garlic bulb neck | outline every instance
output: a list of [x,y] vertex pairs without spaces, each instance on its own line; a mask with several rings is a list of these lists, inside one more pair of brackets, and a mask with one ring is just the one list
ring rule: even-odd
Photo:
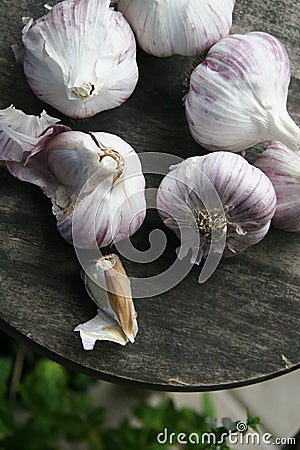
[[113,185],[118,178],[123,174],[124,170],[124,157],[117,151],[113,149],[105,148],[102,147],[95,136],[92,132],[89,132],[89,134],[93,140],[94,142],[101,151],[99,155],[99,159],[100,163],[102,161],[104,157],[109,157],[113,159],[116,163],[117,166],[115,170]]
[[280,116],[274,116],[273,119],[274,127],[273,132],[274,140],[278,140],[292,150],[296,151],[300,149],[300,130],[299,128],[289,115],[287,111],[283,111]]
[[95,92],[95,85],[89,82],[84,82],[80,87],[76,87],[72,88],[71,92],[81,99],[83,100],[87,99],[92,96],[93,92]]
[[116,255],[112,254],[104,256],[97,261],[96,265],[98,268],[98,266],[103,270],[105,271],[110,270],[115,266],[117,261],[116,259]]

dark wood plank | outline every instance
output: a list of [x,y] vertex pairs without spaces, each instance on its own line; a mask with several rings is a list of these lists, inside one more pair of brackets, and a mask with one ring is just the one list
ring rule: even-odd
[[[0,164],[0,287],[0,327],[48,356],[74,369],[111,381],[131,383],[137,386],[168,390],[195,391],[219,389],[248,384],[283,374],[300,367],[300,298],[299,294],[300,278],[300,234],[285,233],[273,228],[261,243],[235,258],[223,260],[219,268],[207,283],[200,286],[197,282],[199,268],[195,267],[185,280],[170,291],[156,297],[135,300],[139,323],[139,331],[136,343],[122,347],[106,342],[98,342],[93,352],[83,352],[78,333],[73,332],[74,326],[94,316],[97,310],[86,294],[79,276],[80,267],[73,250],[58,234],[48,201],[37,187],[17,181]],[[19,1],[14,4],[5,0],[0,4],[0,14],[3,33],[0,39],[1,89],[0,108],[6,107],[11,103],[29,113],[39,113],[44,107],[50,115],[63,118],[64,123],[82,131],[108,131],[119,135],[126,140],[139,152],[161,151],[185,157],[204,153],[189,135],[181,102],[183,73],[192,59],[179,57],[158,60],[139,51],[140,80],[134,95],[121,107],[98,115],[87,121],[68,120],[35,98],[26,84],[21,67],[15,63],[10,48],[19,36],[21,27],[19,20],[22,15],[40,15],[42,8],[38,1]],[[297,0],[279,1],[255,1],[237,0],[233,32],[257,30],[272,32],[283,40],[287,46],[292,62],[293,73],[289,101],[289,109],[295,120],[300,124],[299,95],[300,90],[299,25],[299,6]],[[122,259],[129,274],[140,277],[163,271],[175,259],[176,238],[161,225],[154,211],[148,213],[146,222],[133,240],[138,249],[147,248],[148,234],[154,228],[161,228],[168,238],[168,248],[160,258],[152,264],[143,265]],[[157,187],[158,177],[149,175],[147,187]],[[249,153],[250,160],[263,147],[259,146]],[[288,367],[282,355],[290,361]]]

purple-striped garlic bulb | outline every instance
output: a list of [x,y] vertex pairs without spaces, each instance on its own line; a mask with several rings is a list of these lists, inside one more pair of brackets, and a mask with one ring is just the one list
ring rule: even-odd
[[66,0],[56,5],[44,16],[35,21],[31,20],[23,27],[22,46],[13,46],[16,59],[23,62],[25,75],[32,90],[41,100],[56,108],[67,116],[74,118],[88,118],[99,112],[117,107],[121,104],[132,94],[138,79],[138,69],[136,61],[136,45],[134,35],[129,25],[121,13],[113,10],[110,6],[110,0]]
[[75,131],[62,125],[55,125],[56,120],[43,113],[41,117],[29,116],[11,107],[0,111],[0,159],[5,160],[8,170],[20,180],[29,182],[41,187],[43,191],[51,200],[53,213],[56,217],[59,232],[68,242],[73,243],[75,236],[77,248],[92,248],[103,247],[127,238],[137,231],[144,220],[146,208],[145,199],[145,181],[138,156],[131,146],[118,136],[104,132],[86,133]]
[[235,0],[151,0],[117,0],[118,10],[122,12],[134,30],[138,43],[143,50],[152,55],[160,57],[167,57],[175,54],[184,55],[202,55],[216,42],[229,34],[232,23],[232,16]]
[[272,35],[260,32],[253,32],[244,35],[234,34],[220,40],[209,51],[204,61],[196,67],[191,76],[189,91],[185,99],[186,115],[191,133],[194,138],[200,145],[209,150],[226,150],[234,152],[240,152],[262,141],[278,140],[289,146],[293,150],[297,150],[300,145],[300,134],[299,129],[287,112],[287,100],[290,77],[290,64],[288,55],[282,43]]
[[271,181],[275,190],[277,198],[276,210],[272,222],[274,226],[280,229],[293,232],[300,232],[300,153],[293,151],[278,141],[272,141],[256,161],[255,165],[265,173]]
[[259,169],[251,165],[241,156],[233,153],[220,151],[203,156],[191,157],[173,167],[160,184],[157,197],[157,209],[166,226],[172,229],[181,240],[179,259],[184,257],[191,251],[191,262],[199,264],[203,258],[207,257],[209,251],[220,253],[224,251],[224,256],[233,256],[239,254],[249,247],[261,241],[268,231],[276,206],[276,196],[272,184],[266,175]]

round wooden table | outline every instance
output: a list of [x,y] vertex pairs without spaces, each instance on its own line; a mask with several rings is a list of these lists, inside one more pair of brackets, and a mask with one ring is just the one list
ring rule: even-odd
[[[97,342],[93,351],[84,351],[78,334],[73,331],[76,326],[95,316],[96,308],[87,295],[80,277],[80,266],[72,247],[61,238],[57,230],[50,203],[38,188],[14,179],[1,162],[0,169],[0,282],[0,327],[40,353],[69,367],[105,380],[160,390],[187,391],[205,391],[235,387],[258,382],[287,373],[300,367],[300,235],[272,229],[264,240],[237,257],[223,260],[213,276],[203,286],[197,283],[200,268],[194,267],[185,279],[172,289],[158,296],[135,300],[139,326],[136,342],[122,347],[110,342]],[[119,108],[99,114],[88,120],[76,121],[68,119],[35,98],[25,81],[21,66],[15,62],[10,46],[19,39],[21,31],[21,15],[38,17],[43,13],[42,2],[19,0],[13,4],[3,0],[0,6],[1,28],[0,47],[1,53],[0,65],[1,109],[13,104],[27,113],[39,114],[44,107],[50,115],[60,118],[63,123],[81,131],[106,131],[119,135],[134,147],[137,152],[164,152],[184,158],[205,153],[190,137],[181,101],[184,73],[192,58],[178,57],[159,59],[138,51],[140,79],[133,96]],[[300,124],[300,106],[299,6],[297,0],[278,1],[274,0],[237,0],[232,32],[264,31],[272,33],[283,41],[290,55],[293,75],[289,94],[289,110],[295,121]],[[147,250],[149,233],[157,227],[164,232],[168,241],[167,249],[154,263],[138,264],[123,258],[123,264],[129,274],[138,277],[150,276],[166,269],[176,257],[177,238],[160,222],[156,211],[149,209],[145,223],[131,241],[140,251]],[[160,179],[157,175],[148,174],[147,187],[157,187]],[[258,146],[247,154],[252,161],[263,146]]]

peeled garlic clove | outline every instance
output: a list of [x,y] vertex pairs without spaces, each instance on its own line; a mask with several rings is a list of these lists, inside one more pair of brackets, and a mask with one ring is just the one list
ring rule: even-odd
[[[276,197],[272,184],[266,175],[260,170],[252,166],[242,157],[233,153],[220,151],[203,156],[192,157],[173,167],[160,184],[157,197],[157,208],[165,224],[173,230],[182,239],[179,258],[183,258],[191,250],[191,262],[199,264],[202,258],[206,258],[209,252],[219,253],[223,251],[222,242],[225,238],[225,245],[224,256],[233,256],[240,253],[250,246],[259,242],[266,234],[275,211]],[[214,198],[216,193],[220,207]]]
[[[67,241],[75,244],[77,248],[87,248],[104,247],[130,236],[137,231],[144,219],[146,209],[144,188],[145,182],[139,158],[131,146],[117,136],[107,133],[86,133],[75,131],[61,125],[55,125],[45,130],[40,137],[34,138],[18,131],[16,140],[14,134],[14,124],[1,126],[0,158],[7,160],[7,166],[10,172],[19,179],[38,185],[51,200],[53,212],[57,219],[58,230]],[[19,157],[20,149],[16,154],[15,145],[16,141],[22,150],[23,142],[26,147],[20,162]],[[30,146],[26,143],[30,138],[34,140]]]
[[243,35],[232,35],[222,39],[211,48],[204,61],[192,72],[189,91],[185,100],[187,118],[191,134],[198,143],[209,150],[227,150],[235,152],[239,152],[262,141],[278,139],[293,150],[299,149],[300,139],[299,129],[288,114],[286,107],[290,74],[290,63],[286,50],[280,41],[267,33],[253,32]]
[[122,12],[132,27],[136,35],[138,43],[143,50],[150,54],[155,56],[164,57],[176,54],[183,55],[197,55],[205,53],[215,42],[229,34],[232,22],[232,16],[235,0],[155,0],[118,0],[118,10]]
[[266,151],[256,160],[255,165],[265,173],[269,178],[274,186],[277,198],[276,210],[272,222],[274,226],[280,229],[293,232],[300,232],[300,156],[299,152],[295,152],[290,149],[278,141],[272,141],[268,146]]
[[87,292],[99,308],[97,316],[90,321],[75,328],[75,331],[80,331],[85,350],[86,349],[92,349],[96,340],[110,340],[118,343],[124,345],[129,341],[134,342],[138,329],[135,310],[131,292],[130,282],[118,256],[114,254],[111,254],[100,258],[89,267],[89,273],[84,273],[83,278]]
[[[136,85],[138,78],[138,70],[136,62],[136,47],[134,35],[123,15],[109,7],[110,0],[80,0],[76,1],[66,0],[53,7],[49,13],[34,22],[30,22],[24,27],[22,39],[24,55],[23,59],[25,76],[33,92],[43,101],[49,104],[68,116],[74,118],[85,118],[90,117],[99,112],[119,106],[130,96]],[[13,46],[16,56],[19,60],[23,50],[19,47]]]

